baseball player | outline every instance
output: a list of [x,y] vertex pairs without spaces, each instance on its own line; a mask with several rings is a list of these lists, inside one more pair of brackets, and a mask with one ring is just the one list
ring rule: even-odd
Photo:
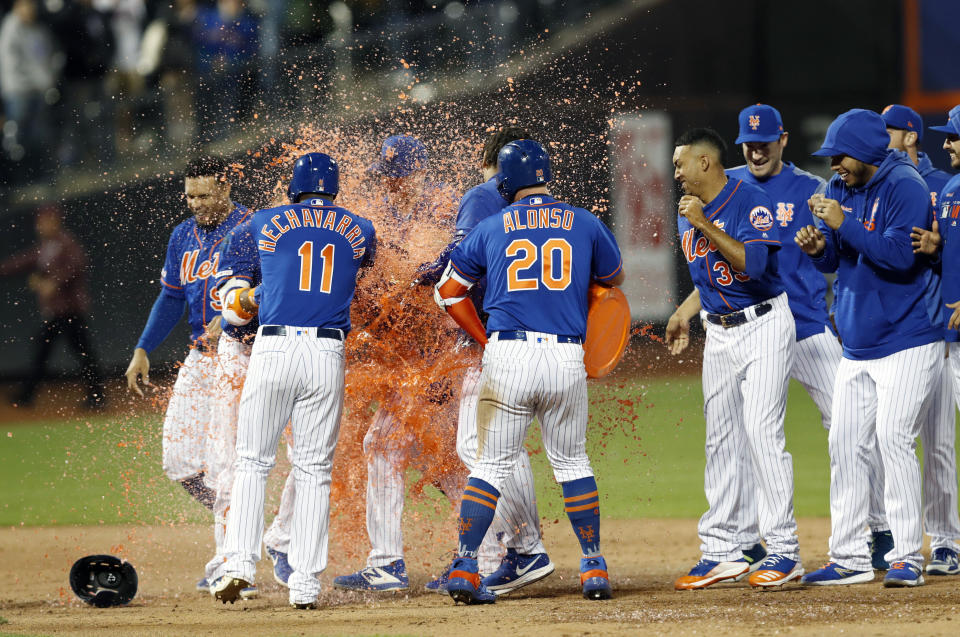
[[[214,511],[225,519],[229,509],[236,459],[236,435],[240,400],[255,335],[259,325],[258,318],[241,308],[235,311],[239,291],[258,286],[261,280],[260,260],[252,222],[248,219],[229,232],[222,245],[220,269],[216,274],[216,286],[223,303],[222,320],[239,328],[233,336],[224,331],[219,337],[217,349],[218,362],[214,382],[217,394],[212,420],[213,436],[219,442],[214,459],[217,489]],[[288,563],[289,529],[292,518],[294,489],[294,478],[292,471],[287,477],[281,497],[279,510],[263,539],[267,552],[274,564],[274,579],[285,587],[292,571]],[[212,563],[213,569],[225,560],[225,556],[218,554]],[[293,183],[299,178],[309,181],[311,176],[307,173],[301,176],[295,173]],[[292,450],[292,440],[287,438],[288,456]]]
[[[931,230],[916,226],[911,234],[915,252],[922,252],[935,258],[939,251],[939,264],[942,274],[941,291],[944,304],[942,320],[949,353],[947,366],[956,402],[960,406],[960,353],[957,343],[960,338],[957,331],[960,323],[960,280],[960,264],[958,260],[960,239],[957,228],[957,219],[960,215],[960,177],[952,176],[936,198],[936,215]],[[931,520],[931,511],[940,512],[933,519],[950,521],[956,518],[956,468],[950,461],[954,459],[954,406],[948,402],[948,418],[940,421],[944,426],[938,430],[943,437],[930,442],[924,438],[924,430],[931,420],[925,421],[921,436],[925,457],[923,472],[924,496],[924,520],[927,531],[931,536],[931,557],[926,568],[927,573],[933,575],[954,575],[960,573],[958,558],[958,547],[954,540],[958,533]],[[946,125],[929,127],[934,130],[946,133],[943,148],[948,151],[951,167],[960,169],[960,105],[950,111]],[[942,461],[939,471],[928,470],[927,453],[933,454],[933,461]],[[936,482],[936,495],[928,494],[928,484]],[[953,498],[948,499],[952,488]]]
[[[371,547],[366,566],[355,573],[334,577],[334,587],[346,590],[384,592],[405,590],[410,586],[405,564],[401,524],[404,501],[404,469],[407,460],[416,458],[417,441],[401,419],[396,417],[388,405],[381,404],[377,410],[362,443],[367,462],[366,524]],[[382,242],[389,242],[397,252],[404,252],[402,245],[418,228],[417,219],[434,216],[435,191],[439,187],[427,179],[428,153],[423,143],[411,136],[396,135],[387,138],[382,144],[379,159],[368,170],[385,193],[383,201],[395,223],[389,236],[380,237]],[[453,472],[442,477],[438,488],[449,497],[455,497],[462,489],[462,476]],[[404,396],[398,394],[392,398],[398,402],[404,401]]]
[[[781,279],[796,326],[796,347],[791,376],[801,383],[817,406],[825,429],[829,429],[834,378],[841,356],[841,347],[829,326],[826,301],[826,280],[792,240],[781,244],[777,257]],[[772,106],[757,104],[743,109],[739,115],[739,136],[735,143],[741,145],[746,164],[726,171],[728,177],[759,187],[767,193],[774,207],[774,216],[782,236],[793,237],[798,229],[814,223],[807,202],[812,195],[825,189],[825,181],[782,159],[788,139],[779,111]],[[883,476],[877,448],[873,445],[870,464],[870,520],[875,568],[888,568],[883,556],[893,545],[883,506]],[[740,515],[741,545],[752,570],[756,570],[765,554],[757,528],[756,485],[752,480],[741,480],[746,491],[741,495]],[[750,456],[745,447],[739,465],[719,468],[749,476],[752,472]]]
[[[504,483],[515,469],[529,425],[535,416],[541,424],[544,446],[555,476],[562,487],[566,511],[581,546],[580,577],[583,594],[586,599],[608,599],[612,596],[607,567],[600,549],[599,491],[585,450],[588,404],[582,344],[586,329],[587,292],[590,281],[619,286],[624,278],[619,248],[611,232],[593,214],[552,198],[544,185],[552,180],[549,158],[542,146],[531,139],[508,142],[499,153],[500,193],[513,204],[483,221],[454,249],[448,266],[436,288],[436,299],[474,339],[484,346],[477,413],[478,455],[461,502],[458,557],[452,565],[446,590],[457,603],[493,603],[497,597],[479,579],[477,551],[492,521]],[[485,329],[466,294],[484,275],[488,279],[483,304],[490,317]]]
[[[927,573],[937,575],[960,573],[960,566],[956,566],[957,552],[960,548],[954,539],[960,537],[960,515],[958,511],[958,492],[955,444],[955,411],[951,375],[946,363],[942,373],[933,386],[929,408],[922,413],[920,435],[923,450],[922,487],[924,529],[930,538],[932,557],[926,568]],[[889,148],[905,152],[917,168],[928,187],[936,218],[938,197],[951,177],[949,173],[935,168],[927,155],[919,150],[923,139],[923,120],[917,112],[904,105],[894,104],[886,107],[881,114],[890,136]]]
[[745,492],[742,482],[752,475],[729,469],[739,461],[742,447],[748,447],[758,488],[759,531],[770,551],[747,580],[754,587],[779,586],[799,578],[802,573],[793,507],[793,479],[791,457],[786,450],[783,426],[789,376],[794,365],[796,329],[779,271],[780,233],[769,196],[760,188],[726,175],[721,161],[726,145],[713,129],[697,128],[679,137],[674,153],[675,178],[685,192],[679,203],[678,227],[695,290],[668,320],[665,340],[675,355],[689,344],[689,320],[699,313],[707,332],[703,366],[703,384],[706,443],[705,489],[709,507],[699,522],[702,559],[674,584],[677,590],[699,589],[746,574],[751,567],[743,555],[738,511]]
[[[495,516],[479,548],[478,565],[487,589],[500,596],[547,577],[556,569],[543,547],[529,455],[521,450],[514,470],[503,482]],[[454,239],[436,261],[421,267],[419,281],[423,284],[436,284],[449,262],[450,253],[479,222],[500,212],[508,203],[498,191],[497,158],[502,147],[512,141],[529,138],[529,134],[519,128],[507,127],[492,133],[485,142],[481,168],[485,181],[466,192],[460,202]],[[461,388],[457,438],[458,455],[469,470],[474,468],[478,460],[477,407],[479,396],[480,368],[478,364],[467,371]],[[445,594],[449,570],[440,577],[426,584],[427,590]],[[485,280],[471,288],[471,300],[480,314]],[[500,541],[506,548],[506,555],[501,558]]]
[[890,564],[883,586],[894,587],[923,585],[920,471],[913,444],[920,430],[920,415],[928,403],[932,388],[939,380],[943,364],[942,328],[927,310],[936,281],[927,258],[914,256],[910,236],[912,227],[930,228],[930,192],[907,154],[887,148],[890,139],[880,114],[856,108],[839,116],[828,129],[823,145],[814,155],[830,157],[834,174],[823,195],[814,195],[809,202],[818,224],[800,229],[794,239],[822,273],[836,271],[839,291],[835,316],[844,351],[835,383],[829,443],[831,462],[831,562],[801,579],[804,585],[840,585],[871,581],[874,577],[868,546],[865,444],[876,434],[885,473],[885,505],[895,544],[886,557]]
[[[248,288],[233,292],[230,307],[250,310],[257,304],[261,323],[253,349],[241,399],[232,508],[228,520],[226,544],[227,561],[212,588],[216,600],[234,602],[242,589],[253,584],[263,529],[263,505],[267,474],[274,464],[278,440],[289,419],[294,434],[293,469],[296,483],[289,561],[293,571],[288,580],[290,604],[298,608],[313,608],[320,590],[318,576],[326,566],[331,472],[344,398],[344,339],[350,328],[350,309],[360,268],[373,264],[376,234],[371,222],[331,203],[339,191],[339,171],[335,161],[323,153],[310,153],[298,159],[288,193],[292,204],[255,212],[252,222],[261,262],[262,282],[253,296]],[[313,177],[305,185],[304,174]]]
[[[184,184],[187,205],[194,215],[174,228],[171,234],[161,278],[161,289],[125,374],[129,389],[143,396],[137,380],[149,387],[149,353],[163,342],[179,321],[186,305],[191,330],[192,346],[178,373],[167,408],[163,426],[162,461],[164,471],[170,479],[180,482],[188,493],[209,510],[215,508],[217,481],[214,460],[222,443],[211,430],[216,393],[214,385],[217,363],[206,340],[201,338],[207,325],[220,315],[221,303],[214,284],[214,276],[218,269],[223,238],[250,215],[248,209],[230,200],[231,185],[226,178],[226,164],[219,158],[203,158],[192,162],[185,173]],[[224,511],[215,513],[215,538],[218,555],[222,549]],[[208,591],[213,558],[204,577],[197,584],[197,590]],[[229,325],[225,331],[231,337],[242,338],[244,333]],[[256,595],[254,590],[244,592],[245,597]]]

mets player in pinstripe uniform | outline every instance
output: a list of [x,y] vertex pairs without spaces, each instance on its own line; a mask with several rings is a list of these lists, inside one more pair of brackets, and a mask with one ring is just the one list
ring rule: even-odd
[[[932,231],[922,227],[914,227],[911,235],[915,252],[922,252],[934,258],[941,272],[942,323],[949,353],[947,369],[956,403],[960,406],[960,336],[957,331],[960,326],[960,223],[960,176],[952,176],[938,194]],[[936,442],[929,442],[920,431],[925,457],[924,470],[924,520],[927,531],[931,536],[931,557],[926,568],[927,573],[933,575],[954,575],[960,573],[957,543],[958,533],[942,525],[955,519],[957,512],[956,490],[957,486],[956,467],[949,464],[955,457],[954,408],[952,403],[948,406],[949,418],[938,431],[943,437]],[[947,135],[942,147],[947,150],[952,168],[960,169],[960,105],[950,111],[946,125],[929,127]],[[935,473],[927,468],[928,445],[937,460],[943,460],[942,468]],[[932,496],[928,492],[930,480],[936,481],[937,493]],[[953,499],[948,499],[951,488],[953,492]]]
[[[333,584],[336,589],[379,592],[401,591],[409,588],[409,579],[405,563],[401,522],[404,506],[404,471],[409,461],[423,462],[432,460],[418,453],[418,442],[412,430],[385,404],[380,404],[363,439],[363,449],[367,461],[366,526],[371,546],[365,567],[353,573],[334,577]],[[394,222],[390,233],[380,235],[381,244],[397,253],[405,252],[403,242],[408,240],[422,227],[416,222],[421,218],[436,218],[443,212],[436,209],[446,204],[453,206],[455,199],[446,197],[443,186],[428,179],[428,152],[422,141],[408,135],[393,135],[383,141],[378,161],[370,167],[369,173],[377,179],[385,192],[381,202]],[[438,489],[453,498],[462,488],[463,473],[450,472],[438,479]],[[408,398],[397,392],[389,399],[402,402]]]
[[[252,307],[241,307],[241,291],[256,287],[261,283],[260,260],[251,220],[249,219],[233,229],[222,243],[220,269],[216,275],[216,284],[222,303],[222,319],[226,324],[243,327],[243,335],[222,332],[219,338],[217,348],[218,361],[215,379],[216,400],[212,418],[213,435],[219,442],[218,453],[214,459],[218,484],[214,511],[225,519],[229,509],[236,459],[236,434],[241,394],[255,335],[259,326],[259,321]],[[291,472],[287,477],[282,494],[279,510],[264,538],[266,549],[274,564],[274,579],[285,587],[292,571],[288,563],[289,533],[292,516],[294,489],[294,477]],[[288,456],[292,451],[292,440],[287,438]],[[225,556],[217,555],[215,564],[223,563]],[[309,179],[310,174],[304,174],[302,178]]]
[[823,195],[815,195],[809,202],[818,224],[799,229],[795,239],[821,272],[837,272],[838,298],[835,316],[844,351],[835,384],[829,446],[831,461],[831,514],[830,563],[802,578],[805,585],[840,585],[871,581],[874,577],[868,543],[867,511],[869,486],[864,482],[866,444],[876,435],[885,472],[885,505],[894,543],[886,557],[890,565],[883,582],[888,588],[923,585],[922,567],[921,482],[919,465],[914,450],[920,419],[943,369],[943,333],[933,299],[938,282],[927,257],[914,255],[910,235],[913,227],[931,227],[930,193],[914,164],[905,153],[888,149],[889,136],[880,114],[856,108],[839,116],[828,128],[822,147],[813,154],[830,157],[835,174]]
[[[796,325],[796,347],[791,375],[804,387],[818,408],[824,428],[829,430],[834,379],[841,356],[841,346],[829,326],[826,299],[826,280],[792,240],[798,229],[814,222],[807,202],[812,195],[825,189],[825,180],[800,169],[782,158],[788,139],[780,113],[772,106],[757,104],[743,109],[739,115],[739,136],[735,143],[741,145],[746,165],[726,170],[728,176],[759,187],[768,194],[774,207],[774,216],[782,237],[792,238],[781,243],[777,258],[781,278]],[[869,465],[871,490],[870,515],[874,553],[879,562],[877,568],[887,568],[882,556],[891,548],[892,540],[883,506],[883,477],[878,450],[874,444]],[[746,490],[741,499],[741,545],[753,571],[765,555],[757,528],[756,483],[745,479],[741,483]],[[749,476],[752,472],[750,456],[745,448],[737,471]]]
[[243,588],[253,584],[263,530],[264,494],[268,472],[274,465],[277,443],[289,419],[294,437],[293,468],[296,484],[289,562],[293,571],[288,580],[290,603],[298,608],[314,607],[321,588],[317,576],[326,568],[331,471],[344,399],[344,339],[350,328],[350,309],[360,268],[373,264],[376,236],[371,222],[331,203],[339,191],[339,171],[335,161],[323,153],[309,153],[298,160],[293,173],[312,175],[309,185],[300,179],[291,180],[290,204],[256,212],[252,221],[260,257],[262,282],[254,295],[261,323],[252,353],[241,400],[237,442],[237,463],[226,540],[226,561],[212,589],[216,600],[234,602]]
[[[493,519],[503,483],[515,469],[529,425],[536,416],[541,425],[544,446],[556,480],[561,484],[567,513],[581,547],[580,580],[585,599],[610,599],[611,587],[600,545],[599,492],[586,451],[588,401],[582,344],[586,329],[588,287],[593,280],[605,285],[620,285],[624,278],[619,248],[612,234],[601,221],[588,212],[550,197],[545,184],[552,180],[549,157],[541,145],[533,140],[516,140],[505,145],[498,155],[499,191],[513,204],[483,221],[454,249],[448,266],[436,288],[436,299],[463,327],[484,346],[477,413],[478,461],[471,471],[460,509],[458,557],[450,569],[447,591],[457,603],[493,603],[497,597],[479,579],[477,550]],[[483,304],[490,317],[485,329],[466,294],[484,275],[487,281]]]
[[[478,562],[484,585],[494,594],[503,595],[547,577],[555,570],[542,541],[529,455],[524,451],[518,454],[515,469],[503,482],[495,516],[479,549]],[[513,127],[506,127],[492,133],[485,142],[481,167],[485,181],[465,193],[460,202],[454,238],[437,260],[420,267],[420,283],[435,285],[449,262],[450,253],[481,221],[500,212],[508,203],[498,191],[497,160],[499,152],[510,141],[529,138],[525,130]],[[478,459],[477,410],[479,395],[480,366],[476,365],[466,372],[461,390],[457,437],[457,453],[469,470],[473,469]],[[470,298],[481,315],[485,280],[471,288]],[[448,572],[426,585],[427,590],[445,594]],[[501,555],[500,542],[506,547],[506,556]]]
[[[214,281],[225,235],[250,215],[246,208],[231,201],[226,164],[218,158],[203,158],[192,161],[185,173],[184,183],[186,203],[194,216],[179,224],[171,233],[161,277],[161,291],[155,302],[126,372],[128,387],[142,396],[137,380],[149,387],[149,353],[163,342],[179,321],[186,305],[193,344],[177,375],[164,420],[162,442],[162,461],[164,471],[170,479],[180,482],[186,491],[205,507],[215,511],[215,533],[216,553],[221,554],[224,523],[223,510],[215,510],[218,482],[216,458],[222,456],[224,441],[216,436],[211,423],[216,402],[215,381],[217,361],[207,350],[209,346],[202,337],[207,325],[219,316],[222,306]],[[205,576],[197,584],[198,591],[208,590],[212,569],[216,562],[215,558],[207,566]],[[227,327],[226,332],[230,337],[243,338],[243,328]],[[253,590],[244,592],[246,597],[256,595]]]
[[[678,138],[674,154],[675,177],[685,193],[679,203],[678,230],[695,289],[667,322],[667,345],[677,354],[689,343],[689,320],[699,313],[707,332],[702,375],[706,429],[705,489],[709,507],[699,522],[702,559],[674,583],[677,590],[699,589],[744,575],[750,570],[741,544],[739,508],[746,492],[742,481],[757,481],[759,530],[769,552],[748,580],[755,587],[779,586],[803,575],[793,508],[792,456],[785,450],[784,420],[788,380],[794,365],[795,326],[779,271],[780,232],[769,196],[762,189],[725,174],[722,161],[725,144],[715,131],[699,127]],[[754,471],[745,475],[736,469],[744,446],[748,448]]]

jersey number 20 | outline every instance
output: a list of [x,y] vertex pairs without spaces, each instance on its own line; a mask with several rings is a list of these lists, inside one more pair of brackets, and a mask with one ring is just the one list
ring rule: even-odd
[[[300,258],[300,277],[299,290],[308,292],[312,290],[313,270],[313,241],[305,241],[298,250]],[[334,244],[326,244],[320,252],[321,262],[321,270],[320,293],[331,293],[335,248]]]
[[[508,281],[507,291],[536,290],[541,282],[549,290],[558,291],[566,289],[571,281],[572,247],[565,239],[553,238],[548,240],[539,248],[527,239],[516,239],[509,244],[505,251],[506,258],[516,258],[507,267]],[[540,277],[521,277],[521,271],[534,267],[539,258],[540,264]]]

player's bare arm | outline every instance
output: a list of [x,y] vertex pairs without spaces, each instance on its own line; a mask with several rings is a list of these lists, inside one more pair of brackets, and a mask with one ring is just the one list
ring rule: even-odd
[[677,355],[684,351],[689,344],[690,320],[700,312],[701,307],[699,291],[695,289],[681,304],[669,319],[666,328],[666,343],[672,355]]
[[946,307],[954,310],[948,322],[948,330],[956,330],[960,329],[960,300],[957,301],[952,303],[945,303]]
[[942,239],[940,234],[938,221],[934,219],[931,230],[917,227],[913,227],[910,235],[914,253],[920,253],[932,256],[938,252],[942,244]]
[[144,386],[149,387],[153,387],[149,381],[149,375],[150,363],[145,350],[141,348],[136,348],[125,375],[126,376],[129,390],[135,392],[140,396],[144,395],[137,382],[139,376]]
[[824,252],[826,245],[826,240],[821,231],[812,225],[808,225],[800,228],[795,236],[794,241],[804,253],[813,258],[819,258]]
[[730,264],[732,268],[743,273],[746,269],[745,247],[743,243],[735,239],[707,219],[703,213],[703,203],[700,198],[692,195],[685,195],[679,200],[678,213],[683,216],[713,244]]

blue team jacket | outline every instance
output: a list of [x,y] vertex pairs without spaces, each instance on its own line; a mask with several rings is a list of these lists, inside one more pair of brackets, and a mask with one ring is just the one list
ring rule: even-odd
[[931,312],[930,296],[937,282],[928,259],[913,254],[910,235],[912,227],[931,227],[930,193],[918,170],[904,152],[890,150],[871,180],[863,187],[849,189],[836,175],[828,183],[825,196],[840,202],[846,219],[835,232],[818,219],[817,224],[828,242],[824,254],[813,262],[821,272],[837,272],[838,290],[835,317],[839,334],[842,340],[844,357],[855,360],[877,359],[906,349],[935,342],[943,337],[937,316]]

